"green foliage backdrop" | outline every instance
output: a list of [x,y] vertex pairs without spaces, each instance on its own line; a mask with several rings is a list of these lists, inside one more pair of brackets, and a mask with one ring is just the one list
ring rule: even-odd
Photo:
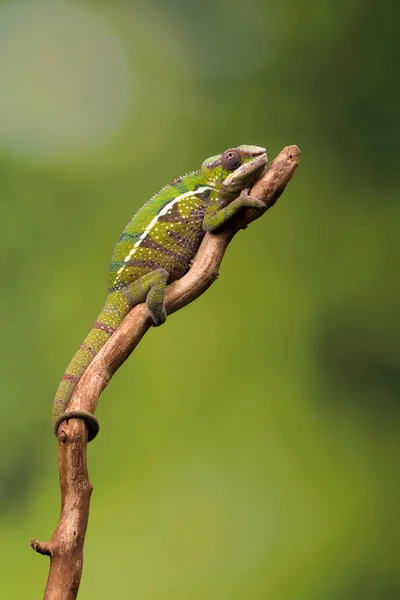
[[265,145],[271,158],[286,144],[298,143],[303,153],[299,171],[276,207],[233,241],[217,282],[202,298],[170,318],[164,327],[150,332],[101,397],[98,413],[103,431],[89,449],[89,469],[94,488],[80,597],[87,599],[196,600],[393,600],[400,597],[398,503],[399,404],[399,223],[397,37],[398,5],[386,9],[372,1],[215,0],[85,1],[0,1],[0,166],[2,293],[0,484],[1,598],[38,598],[42,596],[49,562],[30,551],[29,538],[49,539],[58,517],[57,446],[50,427],[51,404],[61,373],[102,307],[112,246],[133,212],[152,194],[179,174],[197,168],[205,157],[241,143]]

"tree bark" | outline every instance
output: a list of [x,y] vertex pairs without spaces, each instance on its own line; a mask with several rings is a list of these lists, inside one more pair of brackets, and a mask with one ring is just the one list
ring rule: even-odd
[[[86,455],[88,432],[84,419],[72,418],[59,424],[57,433],[59,456],[59,465],[61,500],[61,510],[58,523],[50,542],[31,541],[31,547],[39,553],[50,556],[50,568],[44,600],[74,600],[77,595],[83,567],[83,549],[89,514],[89,509],[92,487],[88,478]],[[273,206],[294,174],[300,159],[300,150],[295,145],[284,148],[269,166],[266,172],[250,191],[250,195],[265,201],[265,210],[246,209],[231,222],[218,234],[206,234],[190,270],[184,277],[167,287],[165,297],[165,306],[168,314],[175,312],[200,296],[218,278],[218,271],[225,252],[234,235]],[[116,331],[96,356],[83,375],[72,397],[67,410],[95,412],[99,396],[115,372],[133,351],[152,324],[145,302],[134,307]]]

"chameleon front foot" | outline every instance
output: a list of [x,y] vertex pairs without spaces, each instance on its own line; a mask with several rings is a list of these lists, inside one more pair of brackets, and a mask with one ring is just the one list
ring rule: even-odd
[[255,208],[261,210],[267,208],[264,202],[256,198],[251,197],[249,194],[249,188],[245,188],[240,193],[238,197],[229,204],[216,212],[209,207],[205,215],[203,222],[203,228],[205,231],[213,233],[218,231],[240,211],[244,208]]
[[244,207],[261,209],[265,209],[266,205],[263,201],[253,197],[249,195],[250,188],[246,188],[241,191],[241,192],[238,198],[241,202],[241,205]]

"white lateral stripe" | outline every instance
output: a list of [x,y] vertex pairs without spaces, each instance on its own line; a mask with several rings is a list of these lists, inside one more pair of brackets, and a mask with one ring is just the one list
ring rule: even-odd
[[125,257],[124,262],[128,262],[137,249],[148,234],[156,224],[161,216],[164,216],[175,204],[179,202],[183,199],[195,195],[200,194],[208,190],[212,191],[212,188],[208,186],[203,186],[195,190],[186,192],[178,196],[172,200],[161,209],[159,213],[153,218],[149,224],[145,229],[138,240],[135,242],[134,246],[130,252],[128,256]]

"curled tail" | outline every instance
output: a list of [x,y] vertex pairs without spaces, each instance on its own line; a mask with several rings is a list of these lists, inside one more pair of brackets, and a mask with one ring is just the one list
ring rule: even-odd
[[57,419],[66,409],[69,403],[73,393],[82,375],[93,359],[102,347],[111,336],[131,309],[132,305],[120,289],[109,293],[105,304],[95,323],[79,349],[73,357],[64,374],[58,387],[53,404],[52,419],[54,423]]

